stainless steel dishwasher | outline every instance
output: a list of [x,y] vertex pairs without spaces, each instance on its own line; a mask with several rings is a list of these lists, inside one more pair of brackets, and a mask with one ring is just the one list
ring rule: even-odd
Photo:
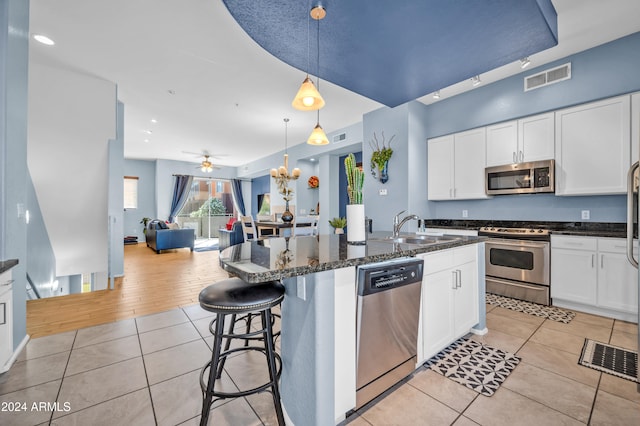
[[357,354],[356,409],[358,409],[414,371],[416,362],[417,342],[423,269],[423,259],[402,258],[400,259],[362,266],[357,269],[358,284],[357,309],[357,336],[356,348]]

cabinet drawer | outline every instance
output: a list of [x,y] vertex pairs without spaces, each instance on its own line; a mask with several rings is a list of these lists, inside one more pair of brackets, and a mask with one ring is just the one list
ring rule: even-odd
[[580,250],[586,250],[593,251],[597,250],[597,244],[598,240],[597,238],[587,237],[559,236],[551,235],[551,248],[560,248]]
[[[621,238],[598,238],[598,247],[599,251],[613,253],[626,254],[626,240]],[[638,248],[638,241],[634,239],[634,252],[637,252]]]
[[449,249],[427,254],[424,255],[424,275],[427,275],[444,270],[450,269],[456,266],[471,262],[476,260],[477,250],[476,243],[458,248]]
[[454,256],[454,264],[459,265],[474,261],[476,260],[477,250],[477,244],[469,245],[454,249],[453,248]]
[[428,275],[444,270],[452,268],[454,264],[454,258],[452,250],[443,250],[437,252],[429,253],[424,255],[424,270],[423,274]]

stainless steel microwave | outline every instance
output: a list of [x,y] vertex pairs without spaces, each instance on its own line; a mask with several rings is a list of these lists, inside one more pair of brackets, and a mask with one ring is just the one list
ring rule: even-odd
[[485,187],[487,195],[520,194],[533,193],[553,193],[555,190],[555,174],[554,159],[534,162],[520,163],[485,168]]

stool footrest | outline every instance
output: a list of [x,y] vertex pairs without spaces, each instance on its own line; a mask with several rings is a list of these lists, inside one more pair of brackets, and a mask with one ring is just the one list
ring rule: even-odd
[[[233,398],[246,396],[264,391],[273,386],[273,382],[271,381],[251,389],[238,391],[239,392],[221,392],[213,390],[210,394],[218,399]],[[266,348],[256,347],[242,347],[229,350],[221,353],[219,358],[222,359],[235,352],[248,351],[255,351],[263,353],[266,357],[268,356]],[[205,393],[207,388],[207,384],[205,380],[205,374],[206,370],[211,368],[211,360],[202,369],[200,375],[200,385],[203,393]],[[273,354],[278,365],[276,377],[276,381],[279,380],[281,374],[282,362],[280,355],[274,352]]]

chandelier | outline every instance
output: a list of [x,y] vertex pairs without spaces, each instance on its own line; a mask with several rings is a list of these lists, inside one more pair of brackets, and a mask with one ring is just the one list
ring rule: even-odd
[[289,181],[298,179],[301,173],[300,168],[294,168],[289,175],[288,166],[287,139],[288,124],[289,120],[288,118],[284,118],[285,128],[285,145],[284,164],[277,169],[273,168],[270,171],[270,175],[275,181],[278,187],[279,193],[283,195],[284,200],[288,202],[293,198],[293,189],[288,188]]

